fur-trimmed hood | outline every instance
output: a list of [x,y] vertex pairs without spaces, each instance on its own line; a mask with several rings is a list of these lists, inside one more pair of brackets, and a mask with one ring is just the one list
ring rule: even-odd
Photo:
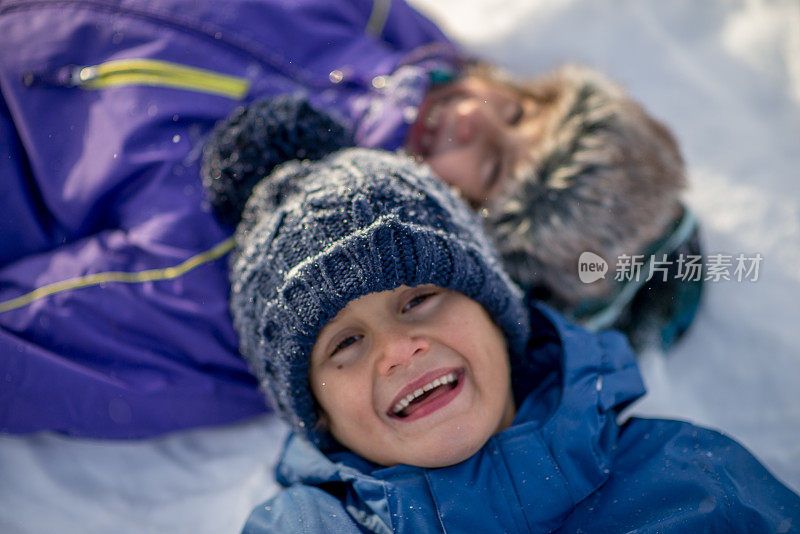
[[[561,309],[570,310],[586,299],[603,298],[611,294],[614,283],[614,265],[621,254],[641,254],[649,244],[661,237],[680,211],[679,195],[685,185],[684,164],[674,138],[663,125],[651,117],[619,87],[591,69],[569,65],[529,85],[525,90],[547,102],[543,139],[534,150],[533,168],[511,182],[505,191],[485,208],[486,226],[497,244],[507,270],[518,283]],[[584,251],[591,251],[608,261],[609,271],[605,278],[590,284],[583,284],[578,277],[578,259]]]

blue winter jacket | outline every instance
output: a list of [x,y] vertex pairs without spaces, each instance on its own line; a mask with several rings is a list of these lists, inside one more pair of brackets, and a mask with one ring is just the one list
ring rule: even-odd
[[428,71],[453,61],[453,47],[433,24],[399,0],[27,0],[4,0],[0,8],[0,242],[0,432],[49,430],[101,438],[142,437],[187,427],[233,421],[265,411],[264,401],[237,350],[237,342],[228,314],[228,283],[224,256],[232,248],[231,230],[221,227],[211,214],[199,179],[200,151],[208,131],[236,107],[270,95],[300,92],[353,126],[360,145],[392,149],[400,145],[428,86]]
[[618,333],[591,334],[542,309],[531,310],[533,337],[530,349],[528,372],[513,377],[515,394],[524,396],[511,427],[492,437],[480,451],[464,462],[445,468],[429,469],[400,465],[386,468],[372,464],[350,452],[323,453],[305,440],[291,435],[277,469],[278,480],[287,488],[252,512],[242,532],[247,534],[299,532],[318,533],[374,532],[378,533],[621,532],[732,533],[791,532],[800,529],[800,498],[771,475],[747,450],[723,434],[678,421],[632,418],[618,427],[619,410],[645,393],[638,369],[625,339]]

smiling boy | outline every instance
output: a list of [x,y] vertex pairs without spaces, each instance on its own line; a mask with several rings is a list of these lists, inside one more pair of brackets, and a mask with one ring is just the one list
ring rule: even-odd
[[473,213],[443,184],[404,157],[364,150],[348,150],[315,162],[290,162],[277,169],[255,189],[236,232],[238,247],[231,261],[231,307],[243,352],[275,407],[293,429],[275,474],[286,489],[252,512],[244,532],[615,532],[636,530],[666,532],[787,532],[800,522],[800,498],[775,479],[750,453],[724,435],[683,422],[632,418],[618,425],[619,411],[645,393],[633,355],[623,337],[615,332],[589,333],[539,305],[524,302],[518,288],[508,278]]
[[309,383],[321,409],[323,425],[347,448],[382,465],[408,464],[426,467],[438,467],[455,464],[473,455],[493,435],[510,425],[515,412],[511,389],[506,345],[503,334],[480,305],[460,293],[428,285],[413,287],[401,286],[393,290],[370,294],[350,302],[321,332],[311,356]]

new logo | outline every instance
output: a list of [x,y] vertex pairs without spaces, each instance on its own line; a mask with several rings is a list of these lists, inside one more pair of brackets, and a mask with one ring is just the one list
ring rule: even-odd
[[578,262],[578,275],[581,282],[588,284],[592,283],[604,277],[608,270],[608,263],[601,257],[593,252],[585,251],[580,256]]

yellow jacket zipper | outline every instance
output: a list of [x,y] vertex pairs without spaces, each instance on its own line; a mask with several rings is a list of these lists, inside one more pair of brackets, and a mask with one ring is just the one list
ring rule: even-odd
[[77,67],[72,70],[70,78],[71,85],[87,89],[100,89],[109,87],[133,85],[162,86],[220,95],[238,100],[243,98],[249,89],[248,79],[223,74],[212,71],[159,60],[145,59],[124,59],[109,61],[93,66]]

